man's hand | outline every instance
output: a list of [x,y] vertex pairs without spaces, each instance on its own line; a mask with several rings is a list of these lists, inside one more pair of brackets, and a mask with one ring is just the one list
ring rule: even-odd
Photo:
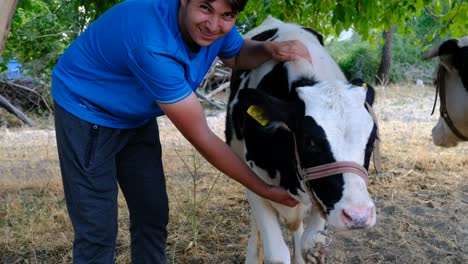
[[295,199],[283,188],[282,187],[269,185],[269,186],[266,192],[263,196],[265,198],[278,203],[291,207],[295,207],[299,202]]
[[222,60],[225,65],[234,69],[252,69],[257,67],[268,60],[273,59],[280,61],[287,61],[296,60],[299,58],[303,58],[310,62],[312,62],[310,55],[307,48],[302,42],[297,40],[283,41],[258,41],[246,39],[237,57],[229,58],[222,58]]
[[270,53],[272,58],[281,61],[287,61],[296,60],[301,57],[311,62],[312,62],[310,55],[307,48],[301,41],[295,40],[289,41],[279,41],[277,42],[273,41],[269,42],[265,42],[265,49]]

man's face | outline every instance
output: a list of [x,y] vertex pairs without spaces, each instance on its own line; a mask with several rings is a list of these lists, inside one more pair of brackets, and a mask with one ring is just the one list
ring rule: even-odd
[[198,46],[207,46],[211,44],[216,40],[228,33],[233,27],[237,17],[237,14],[233,12],[231,7],[226,0],[181,0],[181,4],[179,12],[179,27],[185,41],[191,48],[195,48]]

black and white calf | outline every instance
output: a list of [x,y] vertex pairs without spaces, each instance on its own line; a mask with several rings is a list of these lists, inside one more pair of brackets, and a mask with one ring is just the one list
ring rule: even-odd
[[[245,37],[262,41],[300,40],[305,44],[312,58],[312,64],[304,59],[287,62],[268,61],[256,69],[248,71],[238,71],[232,77],[226,127],[226,140],[235,152],[266,182],[284,187],[302,203],[293,209],[264,199],[247,190],[248,199],[251,209],[251,233],[247,250],[246,263],[258,263],[263,252],[264,263],[291,263],[290,251],[283,239],[279,220],[283,219],[287,227],[294,234],[294,263],[303,264],[318,260],[314,256],[317,243],[325,243],[325,237],[320,234],[327,223],[337,229],[354,229],[372,227],[376,221],[375,206],[368,193],[366,184],[367,170],[376,134],[376,126],[365,106],[366,101],[373,104],[374,94],[373,88],[359,82],[354,85],[349,83],[336,63],[324,49],[321,35],[311,29],[292,24],[288,24],[269,17],[262,25],[249,32]],[[306,231],[302,222],[307,215]],[[306,178],[318,178],[307,182]]]
[[468,36],[458,39],[450,39],[434,47],[423,55],[423,59],[431,59],[438,56],[440,61],[437,71],[438,73],[436,82],[439,90],[440,98],[440,110],[441,116],[432,131],[433,144],[444,147],[451,147],[455,146],[462,141],[468,141]]

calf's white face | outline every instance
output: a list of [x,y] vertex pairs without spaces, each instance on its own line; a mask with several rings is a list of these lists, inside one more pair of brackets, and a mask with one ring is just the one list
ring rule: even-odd
[[[318,155],[325,156],[328,148],[332,159],[336,161],[353,161],[359,164],[365,164],[366,155],[366,148],[371,138],[374,126],[372,118],[364,107],[366,96],[366,88],[347,84],[339,81],[320,83],[311,87],[301,87],[297,89],[299,97],[305,103],[305,119],[311,119],[310,123],[305,121],[305,130],[313,133],[305,133],[306,138],[305,147],[309,149],[299,156],[308,157],[302,160],[302,167],[311,167],[319,165],[316,161]],[[318,180],[307,183],[308,187],[315,195],[316,199],[328,216],[327,222],[336,228],[345,229],[362,228],[374,225],[376,221],[375,212],[375,207],[368,193],[366,183],[360,176],[350,173],[343,173],[341,177],[333,176],[328,179]],[[317,133],[320,128],[324,132]]]

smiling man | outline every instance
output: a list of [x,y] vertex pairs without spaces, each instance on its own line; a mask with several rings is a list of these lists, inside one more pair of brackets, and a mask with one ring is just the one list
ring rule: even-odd
[[204,157],[218,169],[262,197],[289,206],[296,206],[297,202],[284,189],[267,184],[254,174],[208,126],[202,107],[194,93],[215,59],[219,56],[229,67],[244,68],[253,68],[271,58],[282,61],[304,58],[310,60],[310,56],[305,46],[298,42],[258,42],[250,40],[244,41],[234,25],[238,14],[243,10],[247,0],[129,0],[116,5],[91,24],[70,46],[61,57],[54,68],[52,82],[52,94],[55,101],[55,118],[57,143],[67,208],[74,230],[73,263],[114,263],[117,229],[117,198],[119,185],[124,194],[130,214],[131,250],[133,263],[166,263],[165,253],[168,217],[168,206],[157,121],[157,117],[165,114]]

